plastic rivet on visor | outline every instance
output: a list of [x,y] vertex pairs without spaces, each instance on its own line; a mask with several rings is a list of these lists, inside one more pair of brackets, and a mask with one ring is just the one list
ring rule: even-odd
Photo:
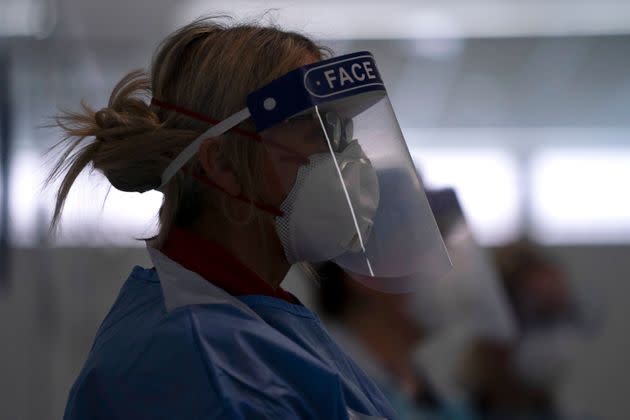
[[275,109],[276,105],[276,100],[273,98],[269,97],[264,100],[263,105],[264,109],[268,111]]

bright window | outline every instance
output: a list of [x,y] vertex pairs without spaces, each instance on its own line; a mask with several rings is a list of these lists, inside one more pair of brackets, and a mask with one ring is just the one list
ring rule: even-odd
[[[109,187],[107,180],[97,173],[88,175],[87,170],[77,179],[66,201],[58,235],[53,240],[53,244],[62,246],[71,245],[82,245],[93,246],[110,245],[143,246],[142,242],[135,239],[149,237],[156,232],[156,218],[163,194],[153,191],[142,194],[136,193],[124,193]],[[54,208],[54,186],[42,192],[43,182],[47,173],[42,164],[43,160],[39,153],[31,150],[22,150],[15,156],[12,167],[10,207],[10,217],[13,241],[18,245],[27,246],[36,244],[38,236],[45,233]]]
[[516,161],[509,152],[496,148],[413,148],[411,152],[426,185],[434,188],[453,187],[457,192],[472,229],[481,243],[488,245],[499,244],[513,239],[518,233],[520,226],[519,201],[520,195]]
[[610,148],[550,148],[541,150],[534,155],[530,168],[532,192],[532,219],[535,234],[539,240],[548,243],[605,243],[626,242],[630,241],[630,148]]

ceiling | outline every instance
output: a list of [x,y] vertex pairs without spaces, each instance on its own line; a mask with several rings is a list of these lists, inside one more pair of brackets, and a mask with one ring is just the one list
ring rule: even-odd
[[263,18],[293,29],[303,30],[321,39],[404,39],[440,37],[513,37],[630,34],[630,2],[609,0],[531,0],[527,1],[507,0],[424,0],[391,0],[386,2],[373,0],[320,0],[316,1],[298,0],[107,0],[0,0],[0,35],[33,35],[42,37],[52,34],[64,38],[153,39],[196,17],[209,14],[226,13],[242,18]]

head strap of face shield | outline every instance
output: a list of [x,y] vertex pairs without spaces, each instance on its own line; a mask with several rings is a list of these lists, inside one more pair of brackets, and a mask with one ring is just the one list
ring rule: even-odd
[[222,121],[218,121],[186,109],[171,105],[155,99],[151,99],[151,104],[161,108],[177,112],[192,118],[215,124],[199,136],[182,151],[167,167],[162,174],[161,179],[161,186],[156,190],[161,190],[172,178],[197,152],[203,140],[211,138],[217,137],[231,130],[255,139],[260,141],[260,137],[256,134],[235,127],[250,117],[249,109],[245,108],[227,118]]
[[[151,104],[159,108],[166,110],[175,112],[203,122],[215,125],[219,124],[221,121],[196,112],[191,110],[174,105],[152,98],[151,100]],[[248,137],[254,140],[260,141],[261,139],[258,133],[234,127],[228,130],[246,137]]]
[[[223,121],[219,121],[191,110],[166,103],[153,98],[150,104],[160,108],[171,111],[208,123],[214,124],[214,126],[207,130],[199,136],[176,157],[167,167],[163,173],[161,179],[161,185],[156,190],[161,191],[166,184],[197,152],[203,140],[219,136],[229,131],[251,139],[257,141],[263,141],[262,137],[257,133],[235,127],[249,117],[248,109],[246,108],[234,114]],[[303,164],[309,163],[309,159],[298,154],[289,148],[270,139],[266,139],[265,142],[273,147],[281,149],[288,153],[293,155],[298,163]]]

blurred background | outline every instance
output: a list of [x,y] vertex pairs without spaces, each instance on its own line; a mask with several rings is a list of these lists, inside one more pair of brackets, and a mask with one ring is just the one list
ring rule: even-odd
[[[106,105],[112,87],[128,70],[147,67],[157,43],[174,29],[198,16],[226,12],[237,17],[256,17],[307,33],[341,53],[367,49],[375,55],[412,155],[427,185],[438,188],[452,186],[456,191],[475,238],[490,251],[524,236],[535,242],[566,271],[572,293],[599,314],[598,332],[579,348],[572,371],[554,392],[561,407],[581,418],[620,420],[630,418],[629,378],[630,260],[630,2],[605,0],[543,1],[444,0],[230,1],[194,0],[0,0],[0,375],[0,418],[17,419],[61,418],[69,389],[84,361],[97,328],[133,265],[151,265],[141,239],[155,231],[155,215],[162,199],[159,193],[132,194],[109,190],[100,174],[85,174],[70,195],[60,233],[54,238],[47,233],[55,190],[41,190],[50,160],[43,153],[58,140],[58,132],[44,127],[59,108],[77,109],[82,99],[97,109]],[[287,285],[308,304],[312,292],[302,279],[290,278]]]

